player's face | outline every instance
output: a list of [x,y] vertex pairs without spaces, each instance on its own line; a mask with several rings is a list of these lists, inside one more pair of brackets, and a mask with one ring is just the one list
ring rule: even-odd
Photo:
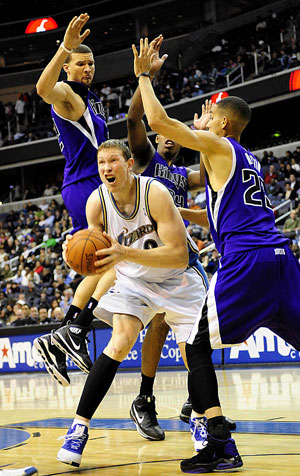
[[111,148],[113,149],[101,149],[98,153],[98,168],[100,177],[102,181],[106,186],[108,190],[112,193],[123,189],[126,185],[130,173],[131,173],[133,162],[133,158],[126,161],[121,151],[117,149]]
[[171,161],[175,159],[180,151],[181,145],[161,135],[157,135],[156,137],[156,141],[158,145],[157,148],[158,153],[164,157],[167,161]]
[[65,71],[67,72],[68,80],[72,81],[76,81],[81,83],[90,88],[94,76],[95,70],[95,64],[93,56],[91,53],[74,53],[71,55],[71,59],[69,63],[65,65]]
[[214,104],[211,111],[211,117],[208,123],[207,124],[207,129],[211,132],[215,133],[216,135],[220,136],[222,135],[223,127],[224,114],[219,110],[216,104]]

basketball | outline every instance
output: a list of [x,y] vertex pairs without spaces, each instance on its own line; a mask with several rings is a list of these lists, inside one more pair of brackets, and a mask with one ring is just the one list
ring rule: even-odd
[[86,276],[96,275],[96,269],[94,266],[95,261],[102,259],[95,255],[95,251],[110,247],[110,242],[100,231],[96,230],[83,229],[75,233],[72,238],[68,243],[66,254],[67,262],[70,267],[79,274]]

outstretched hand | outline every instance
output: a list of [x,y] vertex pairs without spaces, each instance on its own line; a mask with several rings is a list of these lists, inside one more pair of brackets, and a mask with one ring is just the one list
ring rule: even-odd
[[148,38],[142,39],[141,37],[140,42],[140,51],[139,55],[135,45],[133,43],[132,48],[134,56],[134,72],[137,78],[141,73],[148,73],[150,74],[155,55],[158,53],[154,51],[154,43],[152,42],[148,45]]
[[151,60],[151,65],[150,76],[154,76],[156,72],[160,70],[168,56],[169,55],[165,54],[161,57],[159,56],[160,50],[163,40],[163,36],[160,34],[158,37],[154,38],[150,44],[150,48],[151,46],[153,50],[153,52]]
[[79,17],[75,16],[70,22],[65,33],[63,42],[64,42],[65,47],[71,50],[77,48],[85,39],[90,33],[90,29],[86,29],[81,35],[81,30],[90,18],[87,13],[82,13]]
[[202,106],[202,113],[200,117],[200,119],[197,113],[195,113],[194,118],[194,127],[198,130],[207,130],[207,125],[209,121],[211,118],[211,113],[213,105],[211,100],[206,99],[204,104]]

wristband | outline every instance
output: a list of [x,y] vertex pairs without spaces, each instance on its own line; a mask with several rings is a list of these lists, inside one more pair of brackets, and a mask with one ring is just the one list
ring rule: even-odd
[[63,41],[60,45],[60,46],[63,50],[69,54],[70,54],[74,51],[72,50],[74,49],[70,50],[64,45],[64,43]]
[[148,72],[144,72],[142,73],[137,76],[137,80],[139,80],[141,76],[149,77],[150,79],[150,73]]

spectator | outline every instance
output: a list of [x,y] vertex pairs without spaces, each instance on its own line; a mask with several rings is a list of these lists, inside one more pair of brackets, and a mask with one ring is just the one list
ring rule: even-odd
[[25,324],[25,319],[24,312],[21,307],[18,307],[14,312],[14,316],[13,316],[11,321],[10,324],[13,327],[24,326]]
[[297,211],[295,210],[291,210],[290,215],[290,217],[286,219],[283,226],[283,230],[282,230],[284,235],[292,239],[296,238],[299,234],[300,230],[300,219],[297,215]]
[[59,306],[58,306],[54,308],[52,312],[52,318],[56,320],[58,322],[62,322],[64,318],[64,314],[62,310]]
[[51,186],[48,184],[46,184],[45,187],[43,194],[45,196],[52,196],[54,194],[52,186]]
[[25,121],[25,107],[26,105],[23,96],[24,95],[20,93],[18,96],[18,98],[15,104],[15,109],[19,126],[23,126]]
[[284,196],[285,200],[289,200],[293,201],[296,200],[297,196],[297,194],[295,190],[292,190],[290,182],[286,182],[285,185],[285,192]]
[[31,316],[31,311],[30,306],[26,303],[22,305],[22,309],[24,314],[24,324],[27,325],[31,325],[36,324],[39,322]]
[[290,173],[289,179],[291,187],[291,190],[295,191],[296,193],[299,188],[299,182],[298,182],[294,173],[292,173],[291,175]]
[[37,324],[39,321],[39,312],[37,307],[36,306],[32,306],[30,309],[30,315],[31,319],[35,320]]
[[267,192],[273,204],[274,205],[273,201],[277,201],[282,199],[284,194],[282,188],[278,182],[275,178],[272,178],[270,184],[267,184],[266,186]]
[[48,315],[48,308],[43,306],[42,305],[39,309],[39,324],[50,324],[54,322],[54,320],[50,317]]
[[[294,156],[291,160],[291,167],[297,176],[297,178],[300,174],[300,166],[298,162],[297,162],[295,157]],[[299,157],[297,153],[297,159],[299,162]]]
[[50,306],[50,302],[48,297],[45,291],[41,291],[40,296],[34,300],[34,305],[38,307],[38,308],[42,307],[46,307],[48,309]]
[[[59,304],[64,314],[66,314],[67,311],[72,302],[73,298],[73,292],[71,288],[68,288],[63,291],[63,297]],[[62,278],[59,278],[58,281],[59,282]]]
[[274,165],[273,164],[269,166],[269,170],[268,171],[265,175],[264,180],[266,185],[271,183],[272,178],[277,179],[277,175],[276,170]]

